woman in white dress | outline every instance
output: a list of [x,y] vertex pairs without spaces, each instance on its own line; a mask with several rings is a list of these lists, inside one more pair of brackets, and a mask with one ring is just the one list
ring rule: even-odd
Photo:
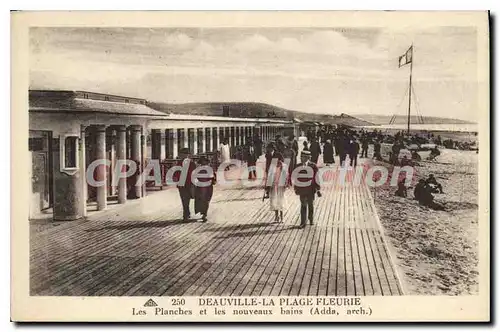
[[222,143],[220,146],[220,153],[221,163],[229,162],[230,160],[230,149],[227,138],[224,138]]
[[283,222],[283,212],[285,204],[285,192],[288,185],[288,166],[283,161],[283,157],[280,153],[276,153],[273,157],[278,159],[277,161],[276,168],[273,173],[274,175],[272,180],[272,184],[269,191],[270,205],[270,209],[275,212],[275,222]]

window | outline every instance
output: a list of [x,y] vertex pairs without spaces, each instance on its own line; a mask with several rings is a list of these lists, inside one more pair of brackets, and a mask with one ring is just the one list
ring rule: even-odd
[[129,103],[129,99],[125,99],[125,103]]
[[107,96],[105,96],[104,99],[105,101],[109,101],[109,97]]
[[79,155],[78,136],[70,134],[68,135],[61,135],[59,141],[60,163],[60,171],[69,175],[74,175],[78,171],[79,165]]
[[77,137],[66,137],[65,140],[65,145],[64,150],[65,148],[64,159],[64,168],[75,168],[77,167],[76,162],[76,156],[78,152],[77,149]]
[[83,94],[84,98],[84,99],[88,99],[89,97],[90,96],[86,93]]

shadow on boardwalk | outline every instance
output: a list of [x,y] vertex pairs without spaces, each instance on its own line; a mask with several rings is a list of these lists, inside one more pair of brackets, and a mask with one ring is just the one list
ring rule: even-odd
[[198,220],[188,220],[186,221],[182,219],[176,219],[172,220],[158,221],[153,222],[135,223],[131,223],[128,221],[122,220],[121,222],[125,223],[124,225],[120,225],[108,226],[100,228],[92,228],[85,231],[89,232],[93,232],[105,230],[127,230],[137,228],[162,228],[180,225],[183,224],[195,223]]

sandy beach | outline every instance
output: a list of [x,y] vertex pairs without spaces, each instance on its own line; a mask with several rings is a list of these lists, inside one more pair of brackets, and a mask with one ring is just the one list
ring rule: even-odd
[[421,153],[423,161],[417,165],[413,184],[421,178],[425,178],[430,174],[434,174],[436,178],[443,186],[444,194],[435,194],[435,200],[445,205],[447,211],[435,211],[420,205],[413,197],[413,187],[409,189],[407,198],[398,197],[394,195],[395,188],[387,185],[372,190],[379,215],[386,234],[389,238],[407,295],[465,295],[478,293],[478,199],[477,152],[442,149],[436,162],[428,162],[424,160],[428,153]]

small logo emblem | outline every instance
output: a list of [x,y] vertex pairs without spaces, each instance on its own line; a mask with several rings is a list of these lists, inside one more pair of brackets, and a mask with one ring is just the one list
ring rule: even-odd
[[150,299],[142,306],[147,307],[155,307],[159,305],[152,299]]

